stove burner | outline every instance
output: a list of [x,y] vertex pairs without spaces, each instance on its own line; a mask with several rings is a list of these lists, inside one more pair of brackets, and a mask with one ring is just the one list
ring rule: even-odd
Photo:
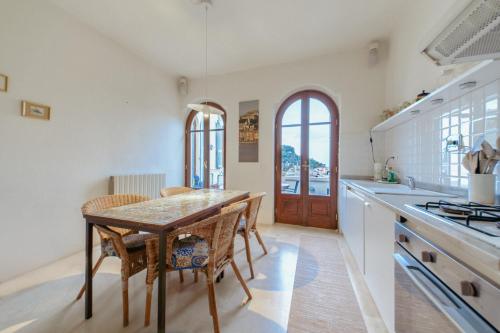
[[427,212],[428,213],[462,225],[466,227],[480,232],[487,235],[495,237],[500,237],[500,233],[495,232],[494,229],[500,229],[500,206],[488,205],[484,205],[473,202],[463,204],[457,203],[452,203],[442,200],[438,202],[428,202],[425,204],[415,204],[416,207]]
[[446,213],[460,215],[469,215],[473,214],[473,211],[470,209],[454,205],[442,204],[440,202],[439,207],[439,209],[444,212]]

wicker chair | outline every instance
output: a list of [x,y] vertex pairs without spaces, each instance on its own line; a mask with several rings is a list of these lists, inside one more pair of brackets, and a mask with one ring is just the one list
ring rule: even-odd
[[[214,283],[217,276],[230,264],[248,297],[247,301],[251,300],[252,296],[233,258],[234,252],[234,240],[236,233],[239,219],[246,207],[246,203],[238,203],[222,209],[221,214],[206,219],[190,226],[179,228],[167,236],[167,251],[166,249],[167,270],[177,270],[196,269],[205,273],[207,277],[207,282],[209,302],[209,309],[213,320],[214,332],[220,333],[216,302]],[[151,239],[146,241],[146,245],[148,260],[148,267],[146,280],[147,290],[145,321],[145,326],[149,325],[153,284],[158,274],[157,267],[157,262],[159,251],[158,239]]]
[[[136,231],[114,227],[107,227],[95,225],[101,240],[101,254],[92,271],[92,276],[94,276],[105,258],[108,257],[117,257],[121,259],[122,294],[123,300],[123,325],[128,326],[128,279],[132,276],[146,268],[147,264],[147,259],[145,247],[145,240],[157,236],[153,234],[140,234]],[[146,196],[122,194],[114,194],[100,197],[89,201],[82,206],[81,210],[84,215],[97,211],[110,208],[141,202],[149,200]],[[77,296],[77,300],[80,299],[85,291],[85,283]]]
[[189,192],[195,190],[189,187],[170,187],[168,188],[164,188],[160,190],[160,193],[161,197],[165,197],[179,194]]
[[238,234],[244,238],[245,242],[246,253],[247,259],[249,266],[252,280],[254,277],[254,272],[253,268],[251,252],[250,243],[249,239],[252,232],[256,234],[255,235],[264,252],[265,255],[267,255],[267,250],[259,233],[257,229],[256,223],[258,214],[262,199],[266,194],[265,192],[252,194],[248,199],[241,201],[247,203],[247,208],[244,213],[240,221],[238,230]]

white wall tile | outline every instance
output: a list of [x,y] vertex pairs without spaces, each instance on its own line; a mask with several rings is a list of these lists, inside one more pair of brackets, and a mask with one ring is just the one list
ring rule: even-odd
[[[463,135],[464,145],[469,147],[485,139],[495,146],[497,138],[500,134],[500,112],[499,108],[500,90],[500,79],[485,86],[479,88],[459,98],[444,104],[431,111],[416,117],[412,120],[395,127],[386,132],[385,152],[387,156],[396,156],[397,158],[392,165],[399,173],[400,177],[413,176],[416,180],[421,182],[465,188],[468,186],[468,171],[460,164],[464,154],[446,152],[446,138],[450,135]],[[495,170],[495,174],[500,174],[500,163]],[[500,189],[500,176],[497,185]]]

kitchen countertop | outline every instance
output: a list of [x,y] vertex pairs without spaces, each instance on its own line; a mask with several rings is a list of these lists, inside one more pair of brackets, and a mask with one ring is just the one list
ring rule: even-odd
[[[429,201],[437,201],[443,197],[382,194],[372,194],[366,188],[377,186],[376,182],[367,180],[349,179],[340,179],[341,182],[357,190],[365,196],[392,210],[396,213],[404,217],[408,220],[406,224],[413,230],[428,240],[437,245],[443,250],[463,263],[480,273],[498,286],[500,286],[500,237],[491,237],[467,228],[453,222],[444,221],[433,217],[425,213],[409,207],[405,204],[423,204]],[[464,202],[465,198],[445,198],[451,202]]]

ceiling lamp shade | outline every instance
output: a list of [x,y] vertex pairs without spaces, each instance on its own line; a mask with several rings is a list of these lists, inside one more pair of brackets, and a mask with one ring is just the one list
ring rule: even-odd
[[219,109],[208,104],[188,104],[187,107],[192,110],[199,111],[197,112],[201,112],[205,115],[214,114],[220,115],[223,115],[223,111],[219,110]]

